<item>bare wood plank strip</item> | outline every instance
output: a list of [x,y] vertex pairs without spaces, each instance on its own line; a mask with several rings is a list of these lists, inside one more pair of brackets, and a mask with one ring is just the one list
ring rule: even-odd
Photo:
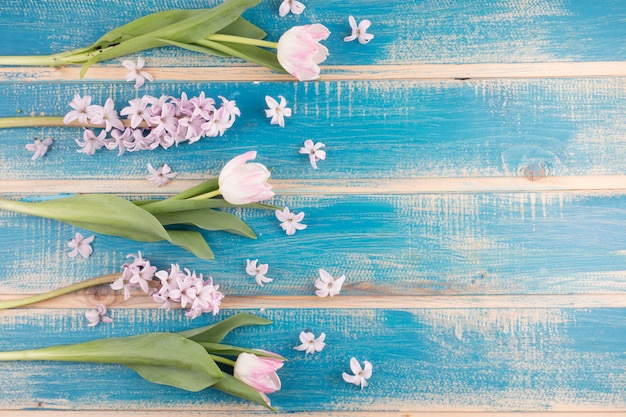
[[[379,309],[431,309],[502,308],[517,309],[542,308],[626,308],[626,294],[584,294],[564,295],[544,294],[542,295],[458,295],[374,296],[338,296],[331,299],[321,299],[316,296],[283,296],[277,295],[239,296],[227,296],[222,305],[222,309],[360,309],[364,308]],[[128,300],[124,302],[123,295],[101,287],[81,291],[34,304],[23,308],[29,309],[74,308],[91,308],[98,303],[103,303],[110,307],[125,308],[153,309],[159,306],[145,294],[137,292]],[[0,294],[0,300],[12,300],[25,297],[25,294]],[[1,311],[1,315],[24,315],[18,309]]]
[[[430,412],[406,410],[388,411],[366,412],[350,411],[334,412],[330,411],[324,412],[290,412],[288,416],[295,417],[412,417],[476,417],[480,416],[491,417],[609,417],[626,416],[626,412],[613,412],[609,411],[601,412],[594,411],[586,412],[469,412],[452,412],[438,411]],[[44,410],[2,410],[2,416],[7,417],[45,417],[68,416],[95,417],[154,417],[171,416],[173,411],[165,410],[141,411],[133,410],[110,410],[105,411],[89,410],[74,411]],[[191,417],[213,415],[223,415],[223,411],[199,410],[194,411],[188,410],[176,410],[175,415],[183,417]],[[267,416],[267,412],[259,411],[252,411],[242,412],[238,410],[237,417]],[[282,415],[280,413],[271,415]]]
[[[626,61],[607,61],[605,62],[557,62],[478,64],[429,64],[334,66],[322,66],[322,81],[374,80],[430,80],[512,78],[561,78],[584,77],[617,77],[626,76]],[[151,68],[150,72],[157,81],[184,81],[270,81],[274,82],[281,81],[293,82],[294,78],[287,74],[277,73],[262,67],[243,66],[230,68],[210,67],[188,68],[175,67]],[[79,79],[80,67],[56,67],[52,68],[24,67],[0,68],[0,81],[21,82],[47,82],[74,81]],[[94,66],[88,72],[84,80],[102,81],[107,80],[119,81],[123,79],[127,71],[124,67],[114,67]]]
[[[275,192],[280,195],[395,195],[431,193],[503,192],[594,191],[611,191],[621,193],[626,190],[626,175],[599,175],[597,176],[565,176],[543,177],[522,176],[516,177],[450,178],[361,179],[349,179],[345,180],[335,179],[310,180],[284,179],[272,180]],[[86,193],[91,192],[125,194],[158,195],[166,195],[178,193],[201,182],[200,180],[187,180],[177,179],[163,188],[157,188],[145,180],[100,180],[96,179],[82,180],[38,180],[3,180],[0,184],[0,193],[5,194],[23,195],[25,190],[30,190],[38,195],[65,193]]]

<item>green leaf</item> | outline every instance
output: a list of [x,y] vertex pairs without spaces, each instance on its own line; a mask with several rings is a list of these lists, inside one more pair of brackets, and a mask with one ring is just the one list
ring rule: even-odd
[[111,195],[101,194],[86,194],[77,196],[37,202],[22,202],[10,200],[0,200],[0,209],[1,209],[53,219],[87,229],[97,233],[122,237],[143,242],[154,242],[169,239],[168,233],[153,215],[125,199]]
[[180,335],[196,342],[220,343],[230,331],[238,327],[256,325],[267,325],[273,323],[269,320],[246,313],[239,313],[210,326],[184,331],[179,333]]
[[187,43],[179,42],[171,40],[159,39],[159,40],[166,44],[188,50],[194,52],[222,57],[231,57],[232,55],[228,53],[219,51],[219,50],[199,45],[191,43]]
[[198,344],[176,333],[150,333],[136,336],[100,339],[88,342],[71,345],[64,345],[19,352],[3,352],[0,358],[5,357],[7,361],[9,356],[14,360],[45,360],[121,364],[135,370],[144,378],[155,383],[173,386],[190,391],[198,391],[213,385],[225,376],[204,348]]
[[246,208],[271,210],[282,209],[282,207],[260,203],[255,203],[244,205],[234,205],[221,198],[209,198],[211,199],[183,200],[174,200],[170,199],[164,200],[140,201],[138,205],[143,209],[154,215],[162,213],[169,213],[179,211],[220,208]]
[[206,230],[215,231],[223,231],[255,239],[256,236],[252,229],[242,220],[238,217],[230,213],[208,209],[199,209],[193,210],[170,212],[158,214],[154,215],[162,225],[182,224],[193,225]]
[[113,29],[105,34],[92,45],[93,49],[105,48],[111,45],[120,43],[129,39],[142,35],[156,31],[171,24],[175,23],[188,18],[202,10],[203,9],[188,9],[184,10],[178,9],[173,10],[168,10],[150,14],[134,20],[126,24]]
[[168,240],[173,244],[189,251],[201,259],[211,260],[214,259],[214,254],[202,235],[199,232],[191,230],[167,230],[169,236]]
[[253,402],[260,405],[264,406],[273,411],[279,411],[265,402],[265,400],[258,391],[241,381],[235,378],[229,374],[225,373],[223,378],[216,382],[212,387],[221,391]]
[[[177,14],[178,20],[171,21],[158,14],[150,19],[150,15],[140,19],[148,19],[141,23],[128,23],[125,30],[129,30],[128,26],[141,35],[130,34],[125,38],[122,31],[106,36],[105,41],[109,42],[115,37],[124,39],[119,43],[101,50],[101,52],[88,60],[81,69],[80,76],[82,78],[90,66],[101,61],[165,45],[158,39],[186,43],[192,43],[197,40],[202,39],[224,28],[235,21],[245,10],[258,4],[261,0],[225,0],[224,2],[210,9],[199,9],[190,14]],[[142,24],[153,29],[141,28]],[[163,24],[158,25],[159,20],[163,20]]]
[[239,18],[229,25],[218,31],[215,33],[231,35],[255,39],[263,39],[266,37],[267,33],[262,29],[243,18],[239,16]]
[[[202,39],[203,40],[196,41],[197,44],[226,54],[230,56],[238,57],[249,61],[254,62],[273,70],[285,73],[285,69],[280,64],[275,53],[269,51],[257,46],[242,44]],[[165,42],[167,40],[161,39]],[[181,45],[175,45],[182,47]]]
[[268,357],[286,361],[285,357],[268,352],[256,349],[244,348],[236,346],[226,345],[219,343],[197,342],[206,349],[208,353],[217,355],[222,356],[237,356],[241,353],[249,353],[264,357]]

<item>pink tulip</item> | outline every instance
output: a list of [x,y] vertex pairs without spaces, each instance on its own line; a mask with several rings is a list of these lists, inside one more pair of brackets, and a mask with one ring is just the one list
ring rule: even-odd
[[318,64],[324,61],[328,55],[328,49],[319,42],[328,38],[330,31],[324,26],[320,24],[309,24],[311,25],[297,26],[293,27],[283,34],[278,42],[277,53],[278,60],[282,67],[289,73],[301,81],[314,80],[319,78],[320,70]]
[[263,394],[273,393],[281,388],[281,381],[275,371],[279,369],[283,366],[283,361],[279,359],[271,357],[262,357],[243,352],[239,355],[236,361],[234,369],[233,376]]
[[270,176],[270,172],[264,165],[257,163],[245,163],[256,158],[256,151],[249,151],[230,160],[223,168],[219,176],[219,190],[225,200],[232,204],[239,205],[247,204],[261,201],[269,199],[274,196],[271,185],[267,182]]

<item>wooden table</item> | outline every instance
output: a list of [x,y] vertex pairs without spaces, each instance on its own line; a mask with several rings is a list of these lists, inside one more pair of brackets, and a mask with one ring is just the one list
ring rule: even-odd
[[[216,253],[216,261],[202,261],[167,243],[144,244],[97,234],[90,259],[70,259],[66,244],[80,228],[23,215],[0,212],[0,299],[46,291],[103,274],[118,272],[127,254],[139,251],[162,269],[174,262],[213,277],[227,295],[221,314],[188,320],[180,310],[165,312],[144,295],[128,300],[102,286],[31,307],[0,312],[0,350],[24,349],[155,331],[176,331],[208,324],[242,310],[274,320],[273,326],[236,333],[227,341],[278,352],[290,359],[280,372],[284,388],[271,396],[275,407],[295,415],[468,415],[472,412],[602,415],[626,410],[626,84],[626,9],[620,0],[440,1],[307,1],[304,15],[278,17],[279,0],[266,1],[244,15],[275,39],[292,24],[323,23],[332,31],[321,82],[303,82],[236,60],[216,59],[167,47],[142,54],[155,81],[136,92],[119,59],[97,65],[81,81],[77,68],[0,68],[0,116],[64,115],[74,94],[90,94],[99,105],[110,95],[120,108],[137,94],[226,96],[237,101],[243,115],[225,136],[154,152],[77,154],[78,128],[34,127],[0,130],[1,194],[6,198],[36,199],[66,193],[113,193],[132,198],[170,195],[218,174],[225,161],[248,150],[258,150],[258,161],[273,169],[274,204],[305,212],[308,229],[287,237],[271,212],[239,211],[259,236],[256,241],[220,233],[206,234]],[[257,415],[270,412],[209,389],[195,394],[149,383],[122,366],[46,363],[0,363],[0,416],[80,415],[85,416]],[[0,4],[0,55],[46,54],[86,45],[113,27],[165,7],[196,8],[216,1],[101,0],[38,1],[7,0]],[[269,124],[264,114],[264,95],[285,96],[294,112],[284,128]],[[347,279],[341,294],[330,300],[313,295],[319,267]],[[362,390],[341,380],[352,356],[375,366],[370,385]],[[325,350],[312,356],[294,350],[301,330],[327,333]],[[167,186],[159,189],[144,179],[148,165],[168,164],[181,174]],[[371,20],[372,43],[346,42],[349,15]],[[315,171],[298,151],[305,138],[325,143],[328,156]],[[114,323],[87,328],[84,312],[99,302],[108,304]],[[272,282],[261,288],[245,272],[246,258],[269,264]],[[33,161],[24,145],[49,135],[55,141],[46,157]]]

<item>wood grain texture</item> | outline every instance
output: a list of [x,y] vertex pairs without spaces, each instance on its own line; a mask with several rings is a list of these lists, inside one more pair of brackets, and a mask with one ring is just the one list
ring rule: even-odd
[[[273,326],[233,333],[229,343],[260,346],[289,357],[284,369],[282,390],[272,395],[273,404],[285,411],[324,412],[330,404],[335,411],[510,411],[515,410],[542,411],[625,411],[623,374],[625,363],[622,328],[626,313],[625,309],[482,309],[392,310],[362,309],[357,311],[325,308],[314,310],[269,309],[254,312],[275,321]],[[233,412],[257,409],[210,390],[188,393],[144,382],[131,371],[117,366],[45,363],[0,364],[0,389],[3,408],[14,409],[31,407],[68,409],[207,410]],[[207,317],[191,324],[178,310],[167,313],[151,310],[113,310],[114,324],[85,330],[81,311],[49,310],[17,314],[0,313],[3,332],[0,348],[8,349],[83,341],[97,337],[133,334],[149,327],[153,331],[175,331],[214,321]],[[369,386],[362,391],[341,381],[341,372],[346,371],[351,356],[372,361],[375,371]],[[327,347],[320,353],[307,356],[293,349],[298,343],[298,333],[305,329],[327,332]],[[37,332],[38,339],[24,341],[24,332]]]
[[[184,90],[190,97],[204,91],[215,99],[219,94],[236,100],[243,115],[223,137],[206,139],[194,144],[150,152],[127,153],[118,158],[116,151],[101,151],[94,157],[77,153],[76,139],[83,138],[79,128],[42,127],[0,130],[0,163],[4,168],[1,179],[143,179],[147,172],[147,164],[169,163],[173,169],[182,172],[181,179],[215,177],[225,162],[238,154],[253,148],[259,152],[259,161],[273,168],[275,179],[456,177],[528,176],[530,171],[545,176],[578,175],[623,175],[626,170],[626,126],[621,116],[626,112],[626,78],[547,80],[415,81],[371,81],[298,83],[151,83],[141,94],[179,96]],[[68,104],[75,94],[92,94],[94,103],[103,103],[109,95],[113,97],[119,110],[136,94],[132,85],[116,82],[102,84],[84,83],[54,84],[0,83],[0,116],[35,115],[62,116],[70,109]],[[263,110],[266,94],[286,97],[295,114],[283,128],[268,123]],[[325,143],[328,157],[318,165],[323,169],[313,170],[306,156],[297,153],[306,138]],[[46,158],[30,162],[25,145],[37,137],[51,136],[56,140]]]
[[[425,1],[381,2],[373,0],[337,2],[308,0],[306,13],[278,18],[278,1],[267,0],[244,15],[267,31],[269,39],[275,40],[292,25],[315,22],[324,23],[332,33],[327,43],[331,52],[327,65],[345,65],[347,56],[352,65],[380,65],[418,63],[495,63],[569,61],[617,61],[626,59],[624,18],[626,14],[620,0],[593,2],[582,0],[508,0],[478,3],[462,0],[429,0]],[[157,0],[138,0],[133,2],[77,0],[65,1],[61,4],[55,1],[9,0],[0,4],[0,38],[5,40],[0,51],[1,55],[46,54],[81,47],[96,40],[108,30],[146,14],[170,8],[196,8],[214,5],[219,1],[174,0],[165,5]],[[233,60],[226,61],[166,48],[145,54],[150,65],[156,67],[171,66],[173,62],[186,66],[233,66]],[[355,42],[345,43],[342,38],[350,34],[349,14],[359,20],[368,19],[373,22],[370,32],[376,36],[366,47]],[[97,22],[97,24],[75,24],[78,22]],[[119,65],[117,61],[107,65]]]
[[[267,30],[269,39],[277,39],[291,25],[322,22],[333,32],[326,44],[331,51],[319,82],[296,83],[290,77],[235,60],[215,58],[169,48],[141,53],[156,80],[138,91],[125,81],[120,59],[99,64],[78,80],[78,68],[0,68],[0,117],[64,115],[74,94],[91,94],[100,105],[110,95],[119,109],[137,95],[223,95],[237,101],[243,115],[223,137],[154,152],[132,153],[101,152],[92,157],[76,153],[80,128],[52,126],[0,129],[0,196],[34,201],[79,193],[104,192],[135,199],[168,196],[218,174],[225,161],[252,148],[272,171],[276,204],[306,213],[307,229],[286,237],[271,211],[235,210],[258,234],[256,241],[220,233],[206,234],[218,259],[204,262],[167,243],[143,244],[97,234],[89,260],[69,258],[67,243],[80,228],[0,211],[0,300],[16,298],[118,271],[128,255],[139,250],[160,269],[176,263],[213,277],[227,295],[220,316],[187,320],[180,309],[163,312],[146,295],[136,294],[127,301],[106,286],[83,290],[27,308],[0,311],[0,352],[155,331],[177,331],[212,323],[242,310],[271,319],[274,325],[234,332],[226,342],[273,350],[290,359],[280,373],[284,388],[271,396],[282,416],[410,417],[593,417],[626,415],[626,141],[626,8],[621,0],[503,0],[495,2],[432,0],[400,2],[307,0],[304,15],[278,18],[279,0],[265,0],[244,16]],[[267,415],[261,408],[209,390],[194,394],[148,383],[126,368],[106,365],[0,362],[0,413],[1,417]],[[0,3],[0,55],[53,53],[91,43],[107,30],[145,14],[169,8],[205,7],[219,0],[66,0],[5,0]],[[265,95],[284,95],[295,113],[283,129],[269,124],[264,114]],[[374,374],[365,390],[345,383],[341,378],[352,357],[373,362]],[[319,267],[347,279],[341,294],[330,300],[314,296]],[[147,164],[169,163],[180,176],[169,185],[158,189],[145,180]],[[312,356],[294,350],[300,331],[326,332],[327,348]],[[371,20],[372,43],[345,43],[349,15]],[[298,150],[306,138],[325,143],[328,156],[315,171]],[[107,304],[114,323],[87,329],[84,312],[99,302]],[[269,265],[272,282],[260,288],[245,272],[245,260],[256,259]],[[24,145],[50,135],[55,141],[45,158],[33,162]]]

